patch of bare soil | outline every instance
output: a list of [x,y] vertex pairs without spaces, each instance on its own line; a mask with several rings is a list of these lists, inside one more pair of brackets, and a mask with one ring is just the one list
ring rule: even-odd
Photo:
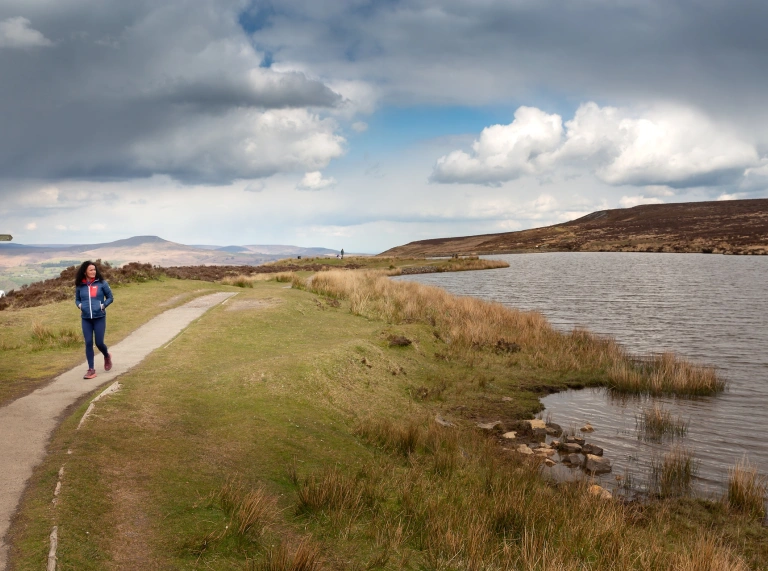
[[284,302],[282,300],[275,298],[265,298],[263,299],[259,299],[239,300],[226,304],[225,309],[227,311],[243,311],[248,310],[263,309],[275,306]]
[[155,534],[145,510],[151,503],[148,494],[136,486],[131,485],[130,480],[115,473],[112,497],[114,511],[115,531],[111,545],[112,560],[108,565],[108,569],[141,571],[148,570],[169,570],[173,568],[159,560],[159,556],[150,540]]

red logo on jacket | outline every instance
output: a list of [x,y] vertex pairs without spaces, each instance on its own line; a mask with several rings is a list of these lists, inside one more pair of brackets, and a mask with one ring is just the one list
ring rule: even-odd
[[94,285],[92,285],[89,287],[90,293],[90,297],[94,298],[97,297],[98,290],[98,286]]

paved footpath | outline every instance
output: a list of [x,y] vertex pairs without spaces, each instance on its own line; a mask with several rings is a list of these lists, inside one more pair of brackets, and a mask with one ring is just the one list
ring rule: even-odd
[[90,381],[82,378],[87,367],[85,363],[55,378],[53,382],[5,406],[0,409],[0,570],[5,570],[7,565],[8,546],[5,541],[10,522],[33,470],[45,457],[47,445],[53,431],[59,424],[66,409],[84,395],[110,382],[139,363],[153,350],[169,342],[196,318],[234,294],[227,292],[219,292],[197,298],[180,307],[169,310],[154,318],[139,328],[122,341],[109,348],[114,360],[113,369],[107,373],[103,371],[103,359],[97,350],[96,363],[98,376]]

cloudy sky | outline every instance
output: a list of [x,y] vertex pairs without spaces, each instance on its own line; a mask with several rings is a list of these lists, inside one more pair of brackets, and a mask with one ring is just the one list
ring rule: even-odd
[[374,253],[416,239],[517,230],[565,221],[596,210],[648,203],[768,197],[768,3],[763,1],[675,0],[378,0],[162,0],[0,0],[0,229],[22,243],[90,243],[149,234],[188,244],[296,244]]

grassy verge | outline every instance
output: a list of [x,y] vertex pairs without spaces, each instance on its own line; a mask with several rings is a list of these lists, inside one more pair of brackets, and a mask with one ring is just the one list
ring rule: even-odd
[[[0,312],[0,405],[29,392],[63,372],[85,361],[79,312],[73,300],[19,309],[10,309]],[[117,343],[142,324],[163,311],[206,292],[221,289],[218,285],[203,282],[172,280],[161,280],[138,284],[117,285],[113,287],[115,302],[109,309],[108,327],[106,340],[109,345]]]
[[[321,272],[308,285],[320,293],[285,288],[281,282],[254,282],[229,303],[212,309],[168,347],[155,352],[120,380],[124,389],[98,404],[95,415],[75,432],[86,402],[55,433],[47,459],[36,471],[12,531],[13,559],[16,570],[42,568],[51,526],[59,525],[59,569],[606,569],[748,569],[768,566],[768,534],[753,518],[722,503],[672,499],[646,505],[627,505],[588,494],[586,484],[555,484],[540,477],[538,464],[522,460],[475,427],[477,421],[502,420],[497,430],[514,428],[516,420],[539,410],[539,391],[579,384],[607,382],[613,345],[583,332],[556,335],[538,314],[512,312],[444,295],[445,306],[402,283],[416,298],[408,303],[375,295],[377,278],[345,295],[333,289],[333,272]],[[56,505],[51,500],[61,466],[65,471]],[[442,426],[433,421],[438,414],[455,426]]]

